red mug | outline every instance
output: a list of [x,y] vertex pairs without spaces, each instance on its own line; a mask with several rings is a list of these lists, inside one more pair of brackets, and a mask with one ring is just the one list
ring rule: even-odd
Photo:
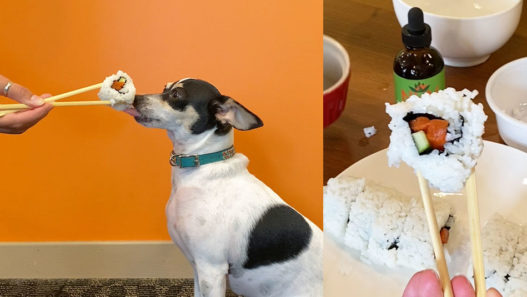
[[324,127],[326,127],[335,121],[341,114],[345,107],[348,89],[350,74],[350,62],[348,54],[344,47],[334,39],[328,36],[324,35],[323,40],[323,72],[324,86],[323,97],[324,103],[323,107],[324,111],[324,115],[323,119]]

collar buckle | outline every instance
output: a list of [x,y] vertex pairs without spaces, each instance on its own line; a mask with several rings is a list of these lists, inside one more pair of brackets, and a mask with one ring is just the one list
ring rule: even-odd
[[171,151],[171,155],[169,161],[169,163],[173,166],[178,166],[177,161],[177,155],[173,152],[175,151]]
[[[194,167],[199,167],[200,165],[199,155],[180,155],[178,156],[180,159],[187,158],[193,158],[194,160]],[[180,166],[182,169],[183,167],[182,162],[181,161]]]
[[187,158],[193,158],[194,166],[192,167],[198,167],[201,165],[200,162],[199,155],[192,155],[182,154],[178,155],[173,151],[172,150],[171,155],[169,161],[172,166],[183,168],[184,167],[183,164],[182,159]]

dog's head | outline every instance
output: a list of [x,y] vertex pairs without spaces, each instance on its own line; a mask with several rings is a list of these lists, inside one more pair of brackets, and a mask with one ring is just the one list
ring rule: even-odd
[[135,109],[134,116],[137,122],[147,127],[161,128],[186,134],[200,134],[215,128],[214,133],[220,135],[227,134],[233,127],[239,130],[250,130],[263,126],[263,122],[257,116],[230,97],[222,95],[214,86],[207,82],[196,79],[184,79],[173,83],[168,83],[160,94],[136,95],[133,105]]

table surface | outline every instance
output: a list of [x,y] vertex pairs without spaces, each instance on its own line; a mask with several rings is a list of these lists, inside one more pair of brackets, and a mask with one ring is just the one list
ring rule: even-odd
[[[388,146],[390,131],[388,127],[389,117],[385,112],[384,102],[394,102],[394,94],[392,70],[393,60],[397,52],[403,48],[399,24],[396,18],[391,1],[385,0],[324,0],[324,34],[331,36],[341,43],[350,55],[351,75],[346,107],[339,119],[324,130],[324,185],[328,179],[337,175],[352,164],[367,156]],[[514,35],[503,47],[491,55],[485,63],[477,66],[464,68],[446,67],[446,85],[458,89],[477,89],[480,94],[475,98],[476,103],[483,103],[485,112],[489,117],[486,123],[484,139],[496,142],[503,143],[498,133],[495,116],[485,100],[485,85],[492,73],[504,64],[527,55],[527,21],[524,14],[527,5],[523,5],[523,17]],[[378,133],[370,138],[364,137],[363,128],[375,125]]]

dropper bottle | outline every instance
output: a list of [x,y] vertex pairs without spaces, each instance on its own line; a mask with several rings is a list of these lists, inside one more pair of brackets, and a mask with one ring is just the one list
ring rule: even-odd
[[394,60],[393,69],[394,73],[396,102],[400,102],[405,100],[412,95],[421,95],[426,92],[431,93],[445,88],[444,62],[442,57],[436,49],[430,46],[432,38],[430,26],[424,22],[423,11],[417,7],[412,7],[408,13],[408,24],[402,28],[402,40],[405,48],[398,53]]

